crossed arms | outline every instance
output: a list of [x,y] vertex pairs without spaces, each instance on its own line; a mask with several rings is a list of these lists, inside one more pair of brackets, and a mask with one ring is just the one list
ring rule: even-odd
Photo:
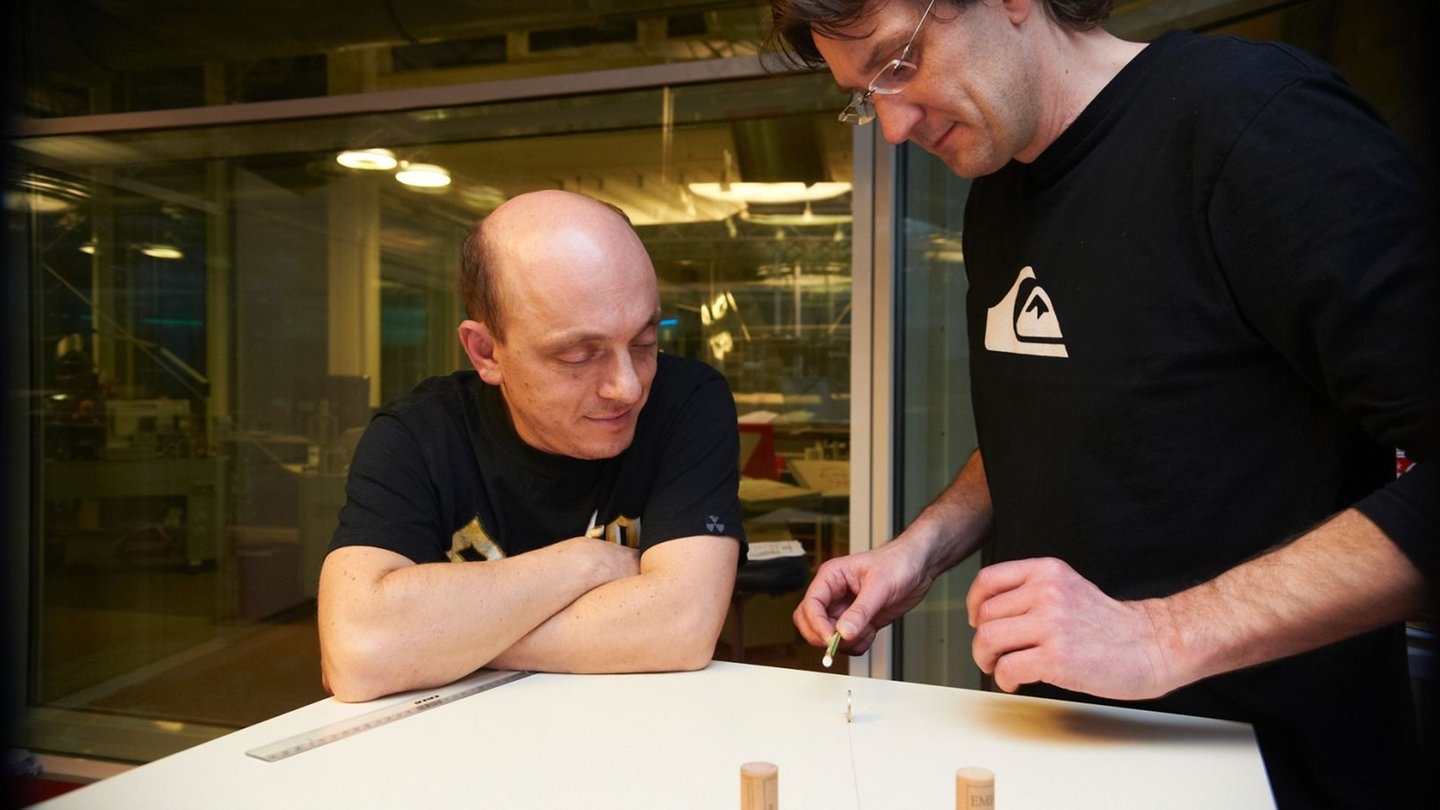
[[449,683],[481,667],[562,672],[616,672],[693,670],[708,664],[727,611],[738,558],[738,541],[722,535],[671,539],[641,553],[605,540],[577,537],[516,556],[482,562],[415,563],[398,553],[369,546],[342,547],[328,554],[320,575],[318,614],[323,682],[342,701],[363,701],[394,692]]

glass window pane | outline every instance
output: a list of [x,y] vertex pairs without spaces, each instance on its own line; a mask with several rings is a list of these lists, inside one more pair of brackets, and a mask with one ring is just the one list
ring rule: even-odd
[[[956,177],[942,162],[922,150],[908,145],[903,148],[901,269],[897,276],[899,371],[897,375],[900,420],[896,465],[898,506],[902,525],[907,525],[951,482],[976,446],[970,391],[965,297],[967,286],[961,242],[962,220],[969,182]],[[969,655],[973,633],[966,620],[964,597],[979,563],[972,557],[936,579],[925,600],[898,624],[901,675],[905,680],[956,686],[979,687],[979,673]]]
[[[54,210],[26,203],[36,315],[31,334],[36,400],[37,628],[33,666],[30,745],[142,761],[321,698],[313,600],[319,568],[341,501],[348,457],[373,408],[403,394],[425,377],[465,366],[454,331],[461,314],[453,281],[464,231],[503,199],[531,189],[560,187],[608,200],[627,212],[653,257],[662,284],[662,350],[702,359],[727,375],[743,418],[746,522],[753,542],[795,542],[808,567],[844,548],[848,514],[851,135],[832,120],[843,99],[828,76],[809,73],[331,118],[26,138],[18,171],[35,204],[55,196]],[[727,624],[716,655],[790,666],[819,667],[789,621],[800,592],[746,594]],[[336,156],[345,147],[391,150],[401,162],[443,166],[451,182],[431,190],[402,185],[394,172],[342,167]],[[799,183],[800,197],[757,198],[747,183]],[[104,714],[115,735],[95,733],[92,718]]]

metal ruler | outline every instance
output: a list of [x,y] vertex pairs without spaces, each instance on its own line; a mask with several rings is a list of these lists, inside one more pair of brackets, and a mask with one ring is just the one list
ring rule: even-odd
[[361,715],[324,726],[247,751],[246,755],[270,762],[275,762],[334,741],[355,735],[367,730],[429,710],[519,679],[532,673],[527,671],[485,670],[477,676],[428,695],[407,702],[389,705]]

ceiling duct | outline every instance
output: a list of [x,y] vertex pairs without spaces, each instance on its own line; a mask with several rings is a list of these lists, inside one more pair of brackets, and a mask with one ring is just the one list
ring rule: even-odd
[[236,61],[297,57],[372,46],[400,46],[500,36],[519,31],[542,31],[753,7],[754,0],[544,0],[525,3],[501,0],[252,0],[242,4],[155,0],[25,0],[32,34],[30,58],[58,69],[95,69],[122,72],[202,65],[220,59]]
[[813,116],[794,116],[779,118],[734,121],[731,126],[740,180],[749,183],[803,182],[807,185],[829,181],[830,177],[825,158],[825,151],[817,132]]

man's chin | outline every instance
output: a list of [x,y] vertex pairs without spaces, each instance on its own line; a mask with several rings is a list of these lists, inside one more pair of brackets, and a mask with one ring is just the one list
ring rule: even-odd
[[587,442],[577,448],[575,453],[576,457],[594,460],[612,458],[620,454],[630,446],[634,437],[634,430],[626,432],[623,436],[611,435],[604,439]]

